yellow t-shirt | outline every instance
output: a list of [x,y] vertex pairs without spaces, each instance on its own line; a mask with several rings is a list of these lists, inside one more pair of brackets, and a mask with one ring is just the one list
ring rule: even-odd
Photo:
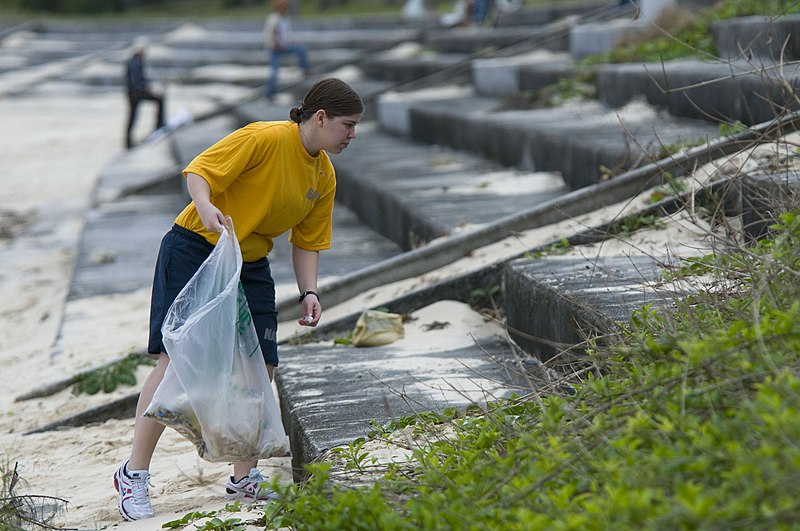
[[[327,154],[323,151],[312,157],[303,147],[296,122],[280,122],[254,122],[228,135],[196,157],[183,171],[184,176],[190,172],[200,175],[210,186],[212,203],[226,216],[231,216],[244,261],[254,261],[267,256],[273,247],[273,239],[290,230],[289,240],[298,247],[309,251],[329,249],[332,229],[332,214],[336,184],[334,168]],[[175,223],[200,234],[212,244],[216,244],[220,234],[205,229],[192,201],[176,218]]]

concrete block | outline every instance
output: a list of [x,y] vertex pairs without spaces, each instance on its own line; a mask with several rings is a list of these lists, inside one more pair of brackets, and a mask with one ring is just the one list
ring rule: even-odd
[[796,207],[798,195],[800,194],[800,175],[795,171],[785,171],[777,173],[747,176],[742,183],[742,222],[747,236],[753,240],[759,239],[769,235],[770,231],[769,227],[778,220],[778,216],[788,210]]
[[[281,397],[281,405],[285,427],[291,441],[292,463],[299,480],[303,475],[303,465],[314,461],[325,450],[350,443],[389,421],[420,412],[441,412],[446,408],[464,409],[473,404],[484,405],[487,401],[508,396],[523,389],[528,389],[537,378],[523,369],[534,360],[525,361],[516,356],[507,341],[499,337],[478,337],[471,346],[459,346],[459,340],[452,338],[438,346],[432,339],[426,345],[415,347],[401,341],[381,347],[358,348],[333,345],[329,343],[282,347],[281,357],[284,362],[276,372],[276,381]],[[448,315],[442,315],[439,321],[448,322]],[[532,371],[539,366],[533,363]]]
[[575,73],[574,64],[569,56],[564,56],[563,58],[535,64],[528,64],[520,67],[518,75],[519,77],[518,81],[520,90],[525,91],[537,91],[545,87],[553,84],[564,78],[569,78],[573,77]]
[[464,106],[480,110],[479,105],[464,101],[458,105],[427,109],[413,108],[411,112],[412,138],[426,143],[444,145],[479,154],[505,165],[535,171],[560,171],[565,182],[572,190],[597,183],[603,166],[618,173],[657,159],[661,146],[719,135],[717,127],[705,122],[675,119],[644,105],[633,105],[621,110],[611,110],[595,102],[586,102],[548,109],[493,111],[485,103],[483,110],[466,111]]
[[377,98],[377,114],[381,129],[385,131],[406,136],[411,136],[411,125],[410,114],[411,108],[421,106],[426,107],[430,106],[436,107],[437,103],[455,99],[460,99],[471,96],[473,92],[471,88],[462,86],[448,85],[406,93],[391,91],[383,94]]
[[506,96],[518,93],[520,89],[518,79],[518,68],[520,64],[520,60],[502,59],[495,59],[475,60],[472,65],[472,81],[477,93],[482,95],[499,97]]
[[568,54],[539,51],[532,53],[505,58],[475,59],[472,63],[472,83],[477,93],[484,96],[501,97],[511,96],[518,93],[523,89],[530,89],[529,85],[524,87],[522,79],[523,72],[527,73],[532,70],[552,68],[556,65],[566,66],[571,63]]
[[609,21],[577,24],[572,27],[569,33],[569,51],[573,57],[580,58],[604,52],[613,48],[621,38],[641,32],[646,26],[646,22],[641,20],[619,19],[614,19]]
[[515,26],[504,28],[478,28],[474,27],[446,29],[430,32],[425,35],[423,42],[428,46],[442,52],[473,54],[488,50],[500,50],[529,43],[529,48],[536,48],[554,51],[567,51],[569,47],[569,38],[566,32],[553,32],[548,27],[534,26]]
[[504,272],[504,297],[510,336],[521,346],[544,362],[556,356],[564,362],[582,354],[587,345],[587,340],[612,336],[618,332],[618,323],[627,321],[631,312],[640,308],[646,303],[661,304],[665,302],[663,294],[656,294],[648,285],[659,277],[659,261],[652,257],[623,256],[600,260],[551,257],[535,260],[519,259],[509,263]]
[[791,111],[799,108],[794,92],[800,84],[800,76],[796,68],[783,69],[782,73],[772,65],[755,66],[741,61],[734,63],[712,63],[689,60],[680,60],[663,63],[606,65],[598,68],[596,83],[598,100],[616,107],[621,106],[641,96],[650,104],[665,108],[674,116],[729,122],[739,121],[747,125],[753,125],[771,120],[787,110]]
[[746,59],[753,58],[772,62],[793,61],[800,59],[800,38],[798,34],[800,30],[800,15],[787,15],[774,18],[766,15],[743,17],[712,23],[711,31],[721,59],[725,60]]
[[469,67],[458,69],[452,68],[468,60],[468,56],[464,54],[453,54],[423,53],[415,57],[388,57],[378,54],[367,58],[360,62],[360,67],[367,76],[375,79],[392,81],[398,83],[408,83],[444,71],[453,71],[450,83],[466,82],[469,78]]
[[648,21],[655,21],[657,18],[666,7],[673,6],[676,4],[676,0],[638,0],[638,4],[640,11],[640,16]]

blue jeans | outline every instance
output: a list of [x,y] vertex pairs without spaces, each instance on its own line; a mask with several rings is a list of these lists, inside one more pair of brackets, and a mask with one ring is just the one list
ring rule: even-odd
[[492,2],[489,0],[476,0],[473,4],[473,20],[475,24],[479,25],[483,23],[487,15]]
[[270,62],[271,66],[271,73],[267,83],[266,94],[267,97],[272,97],[277,90],[278,74],[281,64],[281,60],[284,55],[296,55],[300,67],[304,73],[308,70],[308,63],[306,49],[303,45],[293,45],[278,49],[272,49]]

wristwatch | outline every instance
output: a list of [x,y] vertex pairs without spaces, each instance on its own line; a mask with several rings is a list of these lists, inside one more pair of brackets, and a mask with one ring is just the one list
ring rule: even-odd
[[315,291],[311,290],[307,290],[307,291],[302,292],[299,298],[298,303],[302,303],[305,298],[309,295],[314,295],[320,302],[320,299],[319,294]]

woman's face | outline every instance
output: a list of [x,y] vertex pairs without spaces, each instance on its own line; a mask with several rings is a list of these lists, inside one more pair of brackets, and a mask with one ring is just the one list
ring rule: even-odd
[[323,122],[321,139],[322,147],[325,151],[336,154],[341,153],[356,136],[356,125],[361,121],[362,114],[353,114],[355,115],[339,116],[331,118],[326,115],[323,118]]

